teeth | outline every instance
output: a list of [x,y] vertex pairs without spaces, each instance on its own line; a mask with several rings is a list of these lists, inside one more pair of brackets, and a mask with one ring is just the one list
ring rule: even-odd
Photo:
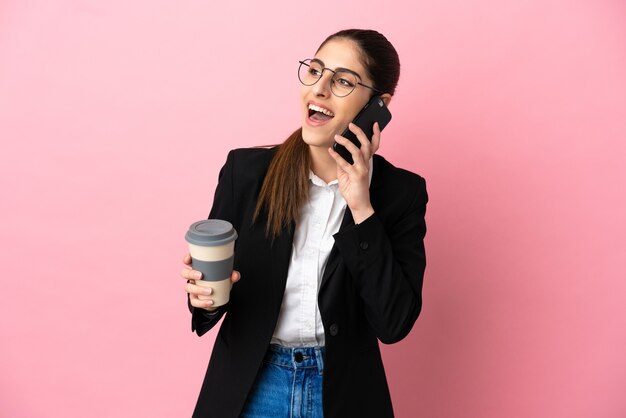
[[327,109],[317,106],[313,104],[309,104],[308,108],[315,111],[320,112],[328,116],[333,117],[334,117],[334,113]]

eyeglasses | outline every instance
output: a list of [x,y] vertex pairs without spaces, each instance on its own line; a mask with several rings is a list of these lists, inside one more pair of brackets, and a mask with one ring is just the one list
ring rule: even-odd
[[316,59],[307,59],[299,61],[298,78],[303,85],[310,86],[316,84],[321,78],[325,70],[330,71],[333,75],[330,81],[331,92],[338,97],[344,97],[353,92],[357,85],[360,85],[379,93],[382,94],[380,91],[364,84],[359,81],[360,77],[354,72],[350,70],[341,68],[336,70],[329,69],[323,66],[322,62]]

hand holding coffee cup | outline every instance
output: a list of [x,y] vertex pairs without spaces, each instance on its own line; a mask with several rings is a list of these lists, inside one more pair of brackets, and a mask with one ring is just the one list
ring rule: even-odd
[[[189,245],[192,270],[189,268],[183,269],[182,276],[193,281],[186,285],[186,289],[190,295],[190,303],[195,307],[208,308],[222,306],[228,302],[232,283],[238,280],[239,273],[233,271],[234,253],[234,243],[237,237],[237,233],[229,222],[215,219],[210,219],[197,222],[191,225],[185,237]],[[187,259],[182,260],[187,264]]]
[[[200,271],[193,270],[191,265],[192,261],[190,254],[186,254],[183,258],[183,262],[185,265],[180,274],[183,279],[187,280],[185,287],[185,291],[189,294],[191,306],[204,309],[210,311],[216,310],[218,308],[213,306],[214,303],[210,296],[213,290],[209,287],[205,287],[200,285],[196,285],[196,280],[200,281],[202,276]],[[230,279],[232,284],[236,283],[240,279],[241,275],[238,271],[234,270],[231,274]],[[199,296],[209,297],[209,299],[200,299]]]

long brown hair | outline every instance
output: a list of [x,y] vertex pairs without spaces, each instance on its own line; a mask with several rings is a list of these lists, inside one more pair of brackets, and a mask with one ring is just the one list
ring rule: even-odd
[[[279,146],[271,162],[262,186],[253,218],[255,222],[262,211],[267,213],[266,235],[273,238],[277,237],[285,227],[290,227],[296,223],[302,207],[308,199],[309,181],[309,174],[311,159],[309,147],[302,138],[302,129],[300,128],[294,132]],[[374,84],[373,88],[394,95],[400,72],[400,65],[398,55],[394,47],[382,34],[374,30],[346,29],[331,35],[321,44],[317,51],[330,41],[337,38],[341,38],[353,41],[361,52],[361,57],[363,64]]]
[[308,183],[310,164],[310,154],[308,145],[302,139],[302,128],[299,128],[288,137],[283,143],[279,145],[270,165],[262,186],[253,219],[255,222],[261,211],[265,210],[267,214],[266,235],[274,238],[278,236],[283,228],[294,224],[300,212],[301,207],[308,198]]

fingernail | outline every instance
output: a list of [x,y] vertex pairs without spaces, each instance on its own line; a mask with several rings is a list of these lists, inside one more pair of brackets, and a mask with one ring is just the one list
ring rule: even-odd
[[205,294],[207,295],[211,295],[213,291],[212,292],[212,288],[209,288],[205,290]]
[[207,301],[206,305],[208,306],[212,306],[214,303],[214,301],[212,300],[208,300],[210,301]]
[[195,278],[200,279],[202,277],[202,273],[200,272],[195,272],[194,275]]

